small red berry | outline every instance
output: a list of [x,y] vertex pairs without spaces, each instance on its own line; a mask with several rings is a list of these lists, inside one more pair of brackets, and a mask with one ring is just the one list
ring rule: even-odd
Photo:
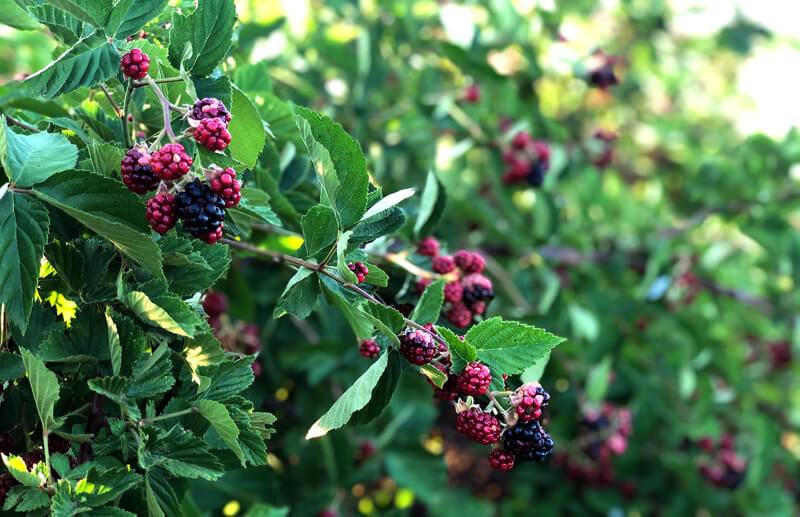
[[134,48],[123,56],[120,63],[120,67],[124,76],[136,80],[144,78],[147,74],[150,66],[150,61],[148,55],[144,53],[138,48]]
[[458,303],[462,301],[463,293],[463,288],[461,282],[458,280],[445,284],[444,289],[444,300],[449,303]]
[[380,347],[376,341],[372,339],[367,339],[362,341],[359,346],[359,351],[362,356],[369,359],[373,359],[377,358],[380,352]]
[[492,380],[491,373],[488,367],[478,361],[468,364],[462,372],[457,376],[456,387],[459,392],[465,395],[472,396],[481,396],[487,393]]
[[170,181],[178,179],[188,173],[193,161],[191,157],[186,153],[183,145],[176,143],[171,143],[163,146],[151,156],[150,164],[153,171],[159,178],[166,181]]
[[512,454],[501,449],[494,449],[489,456],[489,461],[492,468],[496,470],[505,471],[509,471],[513,469],[515,457]]
[[468,103],[476,103],[480,101],[481,96],[481,92],[480,87],[476,84],[472,84],[464,90],[463,97],[464,101]]
[[463,303],[455,303],[445,312],[445,316],[454,326],[461,328],[467,327],[472,321],[473,315],[469,308]]
[[231,141],[231,136],[228,130],[225,122],[218,118],[207,118],[199,121],[193,131],[193,136],[196,141],[210,151],[223,151],[227,148]]
[[532,136],[528,132],[522,131],[514,135],[511,141],[511,145],[514,149],[519,151],[525,149],[533,140]]
[[224,223],[221,223],[220,226],[215,229],[204,235],[199,237],[200,239],[209,244],[215,244],[218,240],[222,238],[223,232]]
[[465,273],[481,273],[485,267],[485,260],[477,253],[465,250],[458,250],[453,257],[455,264]]
[[421,255],[427,256],[434,257],[438,255],[440,251],[440,245],[437,239],[433,238],[435,237],[428,236],[419,241],[417,245],[417,253]]
[[439,351],[439,348],[433,337],[428,333],[424,331],[416,329],[408,329],[398,337],[401,343],[400,350],[409,362],[416,365],[423,365],[432,361]]
[[356,276],[358,283],[364,282],[369,272],[369,270],[367,266],[361,262],[348,263],[348,267]]
[[214,318],[219,316],[227,311],[229,307],[229,303],[226,295],[223,293],[215,291],[210,291],[205,296],[203,300],[202,305],[206,313],[209,317]]
[[502,428],[497,418],[493,415],[483,411],[480,408],[474,407],[459,413],[456,418],[456,429],[478,443],[485,445],[496,443],[499,439],[501,434]]
[[468,304],[472,304],[476,302],[484,302],[490,300],[494,297],[493,285],[490,279],[478,273],[474,273],[466,276],[462,279],[463,295],[464,301]]
[[165,192],[156,195],[147,201],[146,208],[146,217],[152,229],[158,233],[164,234],[176,225],[177,217],[175,206],[175,195]]
[[237,206],[241,198],[241,184],[237,179],[237,175],[234,169],[229,167],[223,170],[218,167],[214,167],[206,175],[212,190],[222,197],[225,201],[226,208]]
[[550,396],[537,381],[525,384],[518,388],[510,398],[512,404],[516,407],[515,411],[521,421],[529,421],[541,419],[543,408],[547,407],[549,402]]
[[441,255],[433,258],[432,263],[432,269],[437,273],[442,274],[446,274],[451,272],[455,269],[456,265],[453,257],[445,255]]

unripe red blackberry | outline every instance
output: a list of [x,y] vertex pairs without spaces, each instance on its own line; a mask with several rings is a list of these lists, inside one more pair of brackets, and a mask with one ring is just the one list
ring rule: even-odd
[[475,273],[481,273],[485,267],[485,262],[482,256],[477,253],[465,250],[459,250],[453,256],[456,266],[466,274]]
[[150,65],[149,56],[137,48],[135,48],[123,55],[120,64],[120,68],[124,76],[133,79],[138,80],[143,78],[147,75]]
[[422,239],[417,245],[417,253],[421,255],[427,256],[434,257],[438,255],[440,251],[440,245],[437,239],[433,237],[429,236]]
[[547,407],[549,402],[550,396],[537,381],[521,385],[510,398],[511,402],[515,407],[515,411],[518,417],[522,421],[526,421],[537,420],[541,418],[543,408]]
[[167,181],[172,181],[178,179],[188,173],[193,161],[191,157],[186,153],[183,145],[176,143],[171,143],[163,146],[151,156],[150,164],[153,171],[160,179]]
[[149,199],[146,204],[146,217],[152,229],[158,233],[163,234],[174,227],[178,219],[175,207],[175,196],[167,192],[162,192]]
[[204,296],[202,304],[207,315],[212,318],[215,318],[228,311],[229,303],[226,295],[223,293],[215,291],[210,291]]
[[489,456],[489,463],[493,469],[501,471],[509,471],[513,469],[515,461],[514,455],[501,449],[494,449]]
[[467,365],[463,371],[457,376],[456,387],[459,392],[465,395],[474,396],[481,396],[487,393],[492,380],[489,368],[485,365],[476,361]]
[[380,353],[380,347],[376,341],[372,339],[366,339],[360,342],[359,348],[359,352],[362,356],[366,358],[371,359],[377,358]]
[[454,303],[445,312],[445,317],[454,325],[459,328],[467,327],[472,321],[473,315],[469,308],[463,303]]
[[214,98],[204,98],[195,102],[189,115],[189,117],[197,121],[214,118],[219,119],[227,124],[231,119],[231,115],[229,111],[221,100]]
[[461,283],[459,280],[455,280],[444,285],[444,298],[445,302],[450,303],[458,303],[462,301],[463,293],[463,288]]
[[533,142],[533,138],[529,133],[524,131],[520,131],[514,135],[511,141],[512,148],[518,151],[524,150],[527,146]]
[[538,421],[534,420],[528,422],[522,421],[511,427],[506,430],[503,436],[503,449],[513,454],[517,460],[532,460],[542,462],[546,460],[552,452],[554,446],[554,442],[550,436]]
[[478,273],[473,273],[462,278],[463,298],[465,303],[470,304],[477,302],[491,300],[494,296],[493,286],[491,280],[484,276]]
[[193,138],[202,146],[211,151],[224,151],[231,142],[231,136],[228,130],[225,122],[217,118],[207,118],[199,121],[193,131]]
[[227,208],[233,207],[237,205],[241,199],[241,184],[237,179],[237,175],[234,169],[229,167],[223,170],[218,167],[214,167],[206,175],[212,190],[221,196],[225,200],[225,204]]
[[210,244],[214,243],[221,238],[225,213],[225,201],[213,191],[208,183],[195,179],[184,188],[176,197],[176,211],[182,222],[184,230],[196,237]]
[[464,101],[468,103],[476,103],[480,101],[481,95],[481,90],[477,84],[471,84],[464,90],[463,97]]
[[485,445],[496,443],[500,438],[502,428],[498,419],[493,415],[483,411],[480,408],[474,407],[466,410],[459,413],[456,418],[456,429],[478,443]]
[[446,274],[452,272],[455,268],[456,265],[454,261],[453,257],[445,255],[441,255],[433,258],[432,263],[432,268],[434,272],[441,274]]
[[150,165],[150,155],[147,151],[146,147],[140,147],[136,146],[128,150],[121,161],[121,177],[123,182],[129,190],[137,194],[142,195],[149,191],[155,190],[160,180],[153,172]]
[[407,360],[413,364],[418,365],[423,365],[432,361],[439,351],[439,348],[433,337],[427,332],[417,329],[407,328],[399,337],[401,345],[400,350]]
[[369,272],[369,270],[367,266],[361,262],[353,262],[355,263],[350,263],[346,266],[355,274],[358,283],[364,282]]

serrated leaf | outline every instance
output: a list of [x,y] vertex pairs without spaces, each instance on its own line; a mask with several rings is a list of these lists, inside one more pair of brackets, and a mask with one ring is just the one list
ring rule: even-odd
[[106,312],[105,317],[108,329],[108,337],[109,355],[111,359],[112,369],[113,375],[119,375],[121,371],[122,359],[122,347],[120,343],[120,339],[117,326],[108,311]]
[[373,393],[388,365],[390,353],[388,351],[383,354],[342,394],[326,413],[315,422],[306,434],[306,439],[312,439],[324,436],[332,430],[338,429],[348,423],[354,413],[362,409],[370,402]]
[[14,0],[0,0],[0,24],[4,24],[20,30],[31,30],[39,28],[39,23],[26,11],[16,4]]
[[543,357],[553,348],[565,340],[537,327],[512,321],[503,321],[499,316],[484,321],[471,328],[466,335],[466,341],[475,347],[478,359],[489,366],[492,371],[494,377],[502,373],[513,374],[518,374]]
[[[61,9],[52,6],[45,3],[41,4],[37,4],[30,0],[26,0],[25,5],[27,11],[39,22],[47,26],[55,36],[68,45],[72,45],[85,36],[89,34],[93,30],[90,25],[86,24],[77,18]],[[12,3],[15,2],[12,0],[2,0]],[[51,120],[52,124],[57,122]]]
[[308,256],[313,256],[332,244],[337,239],[338,226],[336,215],[333,209],[329,207],[321,205],[315,205],[303,216],[301,223],[304,239],[304,245]]
[[28,470],[26,463],[21,456],[1,454],[2,460],[7,470],[13,478],[26,487],[38,487],[42,481],[37,474]]
[[44,490],[38,489],[25,490],[20,502],[16,505],[15,512],[28,512],[48,507],[50,503],[50,498]]
[[[192,77],[191,79],[198,98],[215,98],[223,102],[224,105],[229,108],[232,107],[232,87],[230,78],[225,75],[214,76],[205,78],[201,77]],[[240,68],[237,65],[237,70]]]
[[[177,68],[183,68],[194,75],[203,76],[209,75],[224,58],[230,48],[233,35],[233,29],[236,19],[236,13],[233,0],[204,0],[190,15],[174,15],[173,20],[173,27],[170,32],[169,53],[170,62]],[[191,45],[191,52],[187,57],[186,49],[187,45]]]
[[224,468],[212,453],[205,442],[188,431],[177,425],[165,433],[147,432],[139,451],[139,466],[147,470],[160,466],[174,476],[192,479],[202,478],[208,480],[216,480],[224,474]]
[[82,39],[46,67],[25,79],[22,84],[34,95],[39,95],[46,98],[52,98],[75,90],[81,87],[91,87],[113,76],[118,70],[120,56],[115,47],[104,38],[98,35],[93,35]]
[[26,135],[17,133],[8,128],[4,117],[0,124],[0,158],[6,175],[10,181],[20,187],[29,187],[46,179],[56,173],[73,168],[76,164],[78,153],[77,148],[62,135],[53,133],[41,132]]
[[88,380],[87,384],[90,390],[107,398],[124,408],[130,418],[137,419],[141,418],[141,412],[135,401],[132,400],[126,395],[130,385],[130,379],[124,377],[116,376],[114,377],[105,377]]
[[138,316],[141,320],[149,324],[163,329],[179,336],[194,337],[197,328],[201,326],[201,321],[197,313],[188,305],[177,297],[166,294],[152,300],[146,293],[139,291],[131,291],[122,294],[119,300]]
[[158,247],[149,236],[149,231],[144,214],[144,206],[137,196],[126,189],[122,183],[94,174],[76,171],[67,171],[56,174],[44,182],[34,187],[33,194],[41,200],[62,210],[95,232],[109,240],[123,253],[129,256],[155,275],[160,277],[164,274],[161,269],[161,255]]
[[27,376],[29,380],[34,400],[40,420],[44,429],[51,430],[61,426],[54,416],[54,411],[55,405],[59,398],[60,390],[58,380],[56,376],[52,371],[48,370],[42,361],[24,348],[20,348],[21,353]]
[[337,265],[337,269],[340,277],[350,284],[358,284],[358,279],[354,272],[349,269],[346,255],[348,248],[348,243],[351,232],[349,231],[339,233],[336,245]]
[[520,379],[523,383],[538,382],[541,378],[548,363],[550,358],[550,351],[544,357],[534,362],[534,364],[525,369],[520,376]]
[[212,333],[196,336],[193,340],[188,341],[183,351],[184,358],[192,374],[192,379],[199,387],[201,391],[207,389],[211,380],[198,374],[199,367],[221,364],[225,359],[225,353],[220,343]]
[[292,314],[301,319],[308,317],[314,307],[316,299],[318,293],[317,286],[312,270],[305,268],[300,268],[289,281],[284,291],[279,299],[273,314],[273,318],[279,318],[287,314]]
[[20,378],[25,372],[25,368],[20,355],[7,352],[0,352],[0,382],[4,382]]
[[408,188],[401,190],[384,197],[371,206],[362,216],[362,220],[368,218],[392,207],[411,197],[415,194],[415,189],[411,188]]
[[202,366],[197,369],[198,374],[209,379],[208,386],[197,394],[197,399],[202,400],[211,400],[224,401],[238,394],[247,388],[253,383],[254,375],[252,368],[252,364],[255,358],[251,356],[247,356],[234,360],[227,360],[219,364],[207,366]]
[[364,311],[368,314],[380,320],[389,330],[395,334],[399,333],[405,326],[405,318],[399,311],[391,307],[369,301],[367,301],[364,306]]
[[438,320],[444,300],[444,280],[437,280],[426,287],[410,318],[413,321],[420,324],[434,323]]
[[372,393],[371,399],[367,405],[353,414],[349,422],[351,425],[361,425],[368,424],[381,415],[383,411],[390,403],[402,372],[402,361],[400,355],[396,350],[391,349],[386,352],[389,354],[387,366]]
[[142,480],[142,476],[124,466],[100,471],[94,468],[90,469],[87,475],[76,484],[74,493],[79,502],[88,506],[100,506],[108,503],[120,497],[123,493],[140,484]]
[[37,201],[13,192],[6,192],[0,199],[0,304],[4,305],[10,320],[24,333],[27,329],[38,279],[40,262],[48,236],[49,228],[49,217],[46,209]]
[[132,381],[127,390],[127,396],[133,399],[143,399],[152,398],[170,390],[175,381],[172,375],[172,363],[170,359],[171,349],[166,345],[161,345],[151,354],[141,357],[135,365],[132,374]]
[[266,139],[266,133],[258,109],[250,98],[234,85],[232,91],[231,121],[228,126],[231,136],[231,142],[229,148],[232,157],[246,165],[247,169],[252,169],[255,165],[259,156],[263,150]]
[[[175,250],[176,254],[185,253],[186,261],[194,261],[192,267],[178,264],[165,265],[164,271],[170,285],[170,290],[180,295],[189,296],[195,293],[204,291],[210,288],[221,278],[227,274],[231,261],[231,251],[229,246],[209,246],[196,239],[190,242],[190,248],[181,248],[182,252]],[[174,238],[175,241],[187,243],[185,239]],[[160,245],[166,238],[162,238],[159,242]],[[162,246],[162,250],[169,249]]]
[[208,400],[200,400],[196,405],[199,413],[209,422],[211,426],[225,443],[236,455],[244,466],[245,459],[244,454],[238,440],[239,436],[239,430],[225,406],[219,402]]
[[241,190],[242,198],[238,206],[227,210],[227,215],[232,217],[235,223],[240,226],[251,226],[255,224],[269,224],[277,226],[282,226],[281,221],[269,205],[270,196],[262,190],[254,188],[245,188]]
[[166,7],[168,0],[120,0],[111,11],[105,24],[106,33],[117,39],[123,39],[134,34],[150,20],[157,17]]
[[353,228],[353,232],[350,241],[353,246],[358,246],[372,241],[380,237],[391,233],[402,227],[406,219],[404,211],[398,207],[395,206],[367,218],[361,221]]
[[148,511],[150,517],[176,517],[182,515],[180,502],[170,482],[170,478],[164,470],[160,468],[154,468],[147,471],[145,477],[146,487],[145,494]]
[[77,18],[96,27],[100,27],[106,19],[111,11],[113,4],[113,0],[49,0],[49,3],[71,14]]
[[[323,171],[323,176],[320,180],[325,186],[327,197],[337,214],[341,228],[346,229],[358,222],[366,210],[369,178],[363,153],[359,144],[340,125],[329,118],[307,109],[298,107],[295,112],[307,121],[314,140],[327,150],[335,171],[336,181],[329,179],[330,171]],[[308,152],[314,157],[311,147]]]
[[447,342],[451,357],[452,364],[451,369],[451,373],[458,373],[462,371],[467,364],[473,361],[477,358],[477,351],[473,345],[466,341],[461,339],[449,329],[445,327],[441,327],[437,326],[436,329],[438,334]]
[[90,158],[91,170],[96,173],[109,178],[118,179],[121,177],[121,160],[125,154],[125,150],[112,144],[93,140],[87,146]]
[[443,187],[433,171],[429,171],[427,177],[414,227],[414,235],[418,238],[424,237],[430,234],[441,216],[444,210],[446,203],[446,195]]
[[321,277],[321,285],[323,286],[327,301],[335,305],[348,322],[357,339],[362,340],[371,337],[373,333],[374,325],[370,319],[366,317],[357,305],[355,306],[348,300],[343,297],[340,293],[341,288],[337,282],[327,277]]
[[75,499],[71,482],[67,480],[59,480],[57,484],[55,493],[51,500],[50,515],[53,517],[72,517],[78,514],[87,512],[92,509],[85,506],[81,506]]

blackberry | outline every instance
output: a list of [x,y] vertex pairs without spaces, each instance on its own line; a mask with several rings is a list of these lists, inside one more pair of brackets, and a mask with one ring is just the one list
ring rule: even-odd
[[172,193],[163,192],[149,199],[146,204],[146,217],[152,229],[158,233],[163,234],[175,226],[177,219],[177,215],[175,212],[175,197]]
[[440,250],[440,245],[437,239],[429,236],[421,240],[417,245],[417,253],[421,255],[426,256],[434,257],[438,255]]
[[518,151],[523,150],[534,141],[532,137],[528,132],[522,131],[514,135],[511,141],[511,147]]
[[465,89],[463,94],[463,98],[465,102],[473,104],[479,102],[481,97],[481,90],[477,84],[472,84]]
[[463,371],[457,376],[456,387],[459,392],[465,395],[472,396],[481,396],[487,393],[492,380],[489,368],[485,365],[476,361],[467,365]]
[[128,189],[137,194],[142,195],[149,191],[155,190],[160,180],[153,172],[149,162],[151,158],[145,147],[135,147],[128,150],[121,161],[121,174],[122,180]]
[[431,362],[438,353],[439,349],[433,337],[428,333],[424,331],[416,329],[408,329],[399,336],[400,344],[400,351],[410,363],[417,365],[423,365]]
[[493,469],[503,471],[509,471],[513,469],[515,460],[514,455],[501,449],[494,449],[489,456],[489,463]]
[[441,255],[433,258],[432,263],[432,268],[434,272],[441,274],[446,274],[451,272],[455,269],[456,265],[454,260],[452,257],[445,255]]
[[225,213],[225,200],[213,191],[208,183],[201,182],[198,178],[186,185],[184,190],[178,193],[176,197],[177,214],[182,221],[184,229],[193,236],[212,244],[221,237]]
[[202,305],[206,313],[210,318],[214,318],[218,317],[227,311],[229,307],[229,303],[227,297],[224,293],[213,291],[206,294],[202,302]]
[[150,65],[149,56],[136,47],[123,56],[120,63],[120,68],[124,76],[133,79],[138,80],[143,78],[147,75]]
[[473,315],[470,309],[463,303],[454,303],[445,313],[445,317],[454,325],[459,328],[467,327],[472,321]]
[[241,199],[241,184],[237,179],[237,175],[234,169],[230,167],[223,170],[218,167],[214,167],[206,175],[212,190],[221,196],[225,201],[226,207],[229,208],[237,205]]
[[517,389],[510,399],[515,408],[515,412],[521,421],[526,421],[537,420],[541,418],[543,408],[547,407],[549,402],[550,396],[537,381],[523,385]]
[[455,253],[453,257],[456,265],[466,274],[475,273],[481,273],[485,267],[485,262],[482,256],[477,253],[465,250],[460,250]]
[[445,302],[450,303],[457,303],[462,301],[463,293],[463,289],[462,285],[460,281],[456,280],[445,284],[444,289],[444,298]]
[[356,276],[358,283],[362,283],[366,278],[369,272],[369,270],[367,266],[361,262],[348,263],[348,267]]
[[225,122],[218,118],[207,118],[199,121],[193,131],[193,138],[202,146],[211,151],[224,151],[231,142],[231,136],[228,130]]
[[480,408],[474,407],[463,411],[458,414],[456,420],[456,429],[478,443],[485,445],[495,443],[500,439],[502,428],[498,419],[493,415],[483,411]]
[[532,460],[540,462],[544,462],[551,454],[554,446],[554,442],[550,436],[538,421],[533,420],[526,422],[520,422],[506,430],[503,436],[503,446],[504,450],[515,455],[516,459],[521,460]]
[[219,119],[227,124],[231,119],[231,115],[229,111],[221,100],[214,98],[204,98],[195,102],[189,115],[189,117],[197,121],[205,119],[215,118]]
[[543,184],[546,173],[549,167],[546,161],[540,160],[536,160],[531,163],[525,180],[532,186],[538,188]]
[[614,69],[614,64],[612,60],[606,61],[606,63],[590,72],[587,79],[590,85],[605,90],[609,88],[609,87],[617,85],[619,82]]
[[183,145],[176,143],[171,143],[163,146],[151,156],[150,164],[153,171],[159,178],[166,181],[170,181],[178,179],[188,173],[193,161],[191,157],[186,153]]
[[463,295],[463,299],[468,305],[476,302],[491,300],[494,296],[493,286],[491,280],[484,276],[478,273],[473,273],[462,278]]
[[369,359],[373,359],[377,358],[380,352],[380,347],[376,341],[372,339],[367,339],[362,341],[359,346],[359,353],[364,357]]

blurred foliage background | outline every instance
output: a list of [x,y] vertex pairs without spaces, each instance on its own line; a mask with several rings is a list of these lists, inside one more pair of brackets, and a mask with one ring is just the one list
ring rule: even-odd
[[[270,317],[288,272],[241,260],[218,290],[228,293],[232,319],[256,323],[260,329],[262,373],[252,391],[279,420],[268,469],[235,473],[214,484],[196,483],[186,514],[316,515],[328,508],[342,515],[731,515],[792,515],[798,513],[800,440],[800,391],[792,358],[800,352],[796,285],[800,278],[800,136],[792,127],[800,118],[800,33],[796,24],[800,7],[790,2],[714,0],[489,0],[485,1],[377,0],[242,0],[236,2],[241,21],[228,66],[247,64],[264,91],[257,99],[276,133],[294,123],[270,99],[306,105],[334,117],[364,146],[374,183],[389,192],[410,186],[422,189],[429,169],[435,171],[449,199],[435,235],[452,247],[481,250],[498,293],[488,312],[537,324],[569,339],[552,356],[542,382],[552,395],[548,418],[558,453],[549,465],[523,465],[506,475],[490,471],[483,453],[452,431],[453,414],[431,401],[425,381],[405,376],[386,413],[371,426],[344,429],[314,443],[303,440],[305,430],[366,366],[350,330],[333,309],[305,322]],[[0,81],[43,68],[57,50],[44,33],[18,31],[0,26]],[[503,183],[503,153],[520,130],[549,144],[550,165],[542,188]],[[295,202],[303,199],[302,181],[308,166],[284,148],[262,158],[281,170],[280,190]],[[586,79],[605,58],[613,55],[619,84],[603,90]],[[632,416],[631,432],[622,445],[611,443],[616,419],[628,409]],[[393,282],[383,295],[389,299],[414,281],[387,263]],[[266,234],[275,247],[298,248],[296,237]],[[465,96],[473,85],[480,93],[476,102]],[[596,136],[599,129],[616,137],[607,142]]]

